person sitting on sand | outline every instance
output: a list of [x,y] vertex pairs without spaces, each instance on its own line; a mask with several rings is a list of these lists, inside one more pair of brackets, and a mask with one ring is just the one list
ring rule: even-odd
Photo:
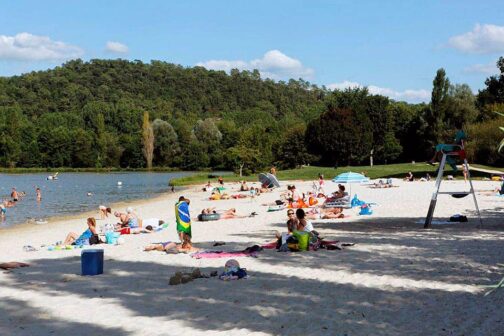
[[112,208],[101,205],[99,207],[100,215],[100,219],[108,218],[108,214],[111,213],[111,209]]
[[240,190],[238,191],[249,191],[250,189],[250,188],[246,183],[246,181],[241,181]]
[[273,190],[269,189],[267,184],[262,184],[260,190],[261,193],[265,193],[270,192]]
[[214,187],[212,186],[210,181],[208,181],[208,183],[204,186],[202,190],[205,191],[209,192],[213,191]]
[[294,210],[290,209],[287,212],[288,219],[286,225],[287,223],[287,230],[289,234],[292,234],[292,232],[296,231],[299,223],[298,219],[296,218]]
[[414,176],[412,172],[410,171],[404,179],[404,181],[406,181],[413,182],[414,180]]
[[83,232],[80,236],[76,233],[74,232],[70,232],[67,236],[63,244],[64,245],[90,245],[91,243],[90,239],[94,236],[98,237],[97,236],[96,226],[96,222],[95,218],[91,217],[87,219],[87,221],[88,229]]
[[121,212],[115,211],[114,214],[114,216],[118,218],[118,226],[123,227],[129,226],[128,225],[128,218],[127,214]]
[[137,215],[134,211],[132,207],[128,207],[126,210],[127,214],[126,221],[127,219],[128,227],[132,229],[141,228],[141,222]]
[[296,212],[296,218],[298,219],[298,223],[297,230],[300,231],[311,232],[314,230],[311,221],[307,220],[306,217],[305,211],[302,209],[297,209]]

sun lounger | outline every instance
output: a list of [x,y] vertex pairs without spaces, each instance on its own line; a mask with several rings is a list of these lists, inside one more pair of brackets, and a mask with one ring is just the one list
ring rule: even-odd
[[323,205],[323,207],[327,208],[336,207],[347,208],[351,208],[351,203],[350,196],[346,196],[344,197],[339,199],[333,200],[335,201],[325,202]]

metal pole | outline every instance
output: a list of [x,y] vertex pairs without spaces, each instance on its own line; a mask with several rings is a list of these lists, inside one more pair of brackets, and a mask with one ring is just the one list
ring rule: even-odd
[[467,172],[468,179],[470,184],[470,192],[472,193],[475,206],[479,219],[479,224],[478,228],[482,228],[483,222],[482,224],[482,219],[480,213],[479,207],[477,201],[475,191],[473,187],[472,181],[468,164],[467,159],[464,159],[464,163],[463,163]]
[[433,192],[428,212],[427,216],[425,221],[424,228],[431,228],[432,226],[432,219],[435,208],[437,201],[437,197],[440,187],[441,182],[443,177],[444,168],[446,161],[446,155],[444,152],[443,155],[441,162],[439,166],[438,171],[435,187],[435,191]]

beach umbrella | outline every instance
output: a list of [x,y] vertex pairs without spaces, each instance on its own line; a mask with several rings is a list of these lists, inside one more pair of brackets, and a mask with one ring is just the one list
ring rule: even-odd
[[278,179],[273,175],[269,173],[262,173],[258,175],[258,178],[262,185],[264,185],[268,187],[269,188],[276,187],[280,187],[280,185]]
[[[352,172],[346,172],[348,173],[343,173],[336,176],[332,181],[335,183],[345,183],[350,184],[350,188],[352,183],[368,183],[369,179],[365,176],[361,174]],[[351,189],[350,190],[350,196],[351,194]]]

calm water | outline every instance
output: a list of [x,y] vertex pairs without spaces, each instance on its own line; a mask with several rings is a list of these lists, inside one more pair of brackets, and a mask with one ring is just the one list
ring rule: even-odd
[[[15,186],[18,192],[25,191],[27,195],[13,207],[7,209],[7,215],[5,219],[0,221],[0,228],[4,228],[30,220],[75,213],[98,209],[99,205],[109,205],[114,202],[148,198],[170,190],[168,184],[171,179],[191,174],[190,172],[160,173],[131,172],[123,173],[61,173],[58,180],[47,180],[48,173],[24,174],[0,174],[0,196],[2,200],[6,198],[10,199],[11,188]],[[42,188],[42,201],[37,203],[35,191],[36,187]],[[118,186],[118,181],[122,181],[122,186]],[[91,192],[91,196],[86,195]]]

